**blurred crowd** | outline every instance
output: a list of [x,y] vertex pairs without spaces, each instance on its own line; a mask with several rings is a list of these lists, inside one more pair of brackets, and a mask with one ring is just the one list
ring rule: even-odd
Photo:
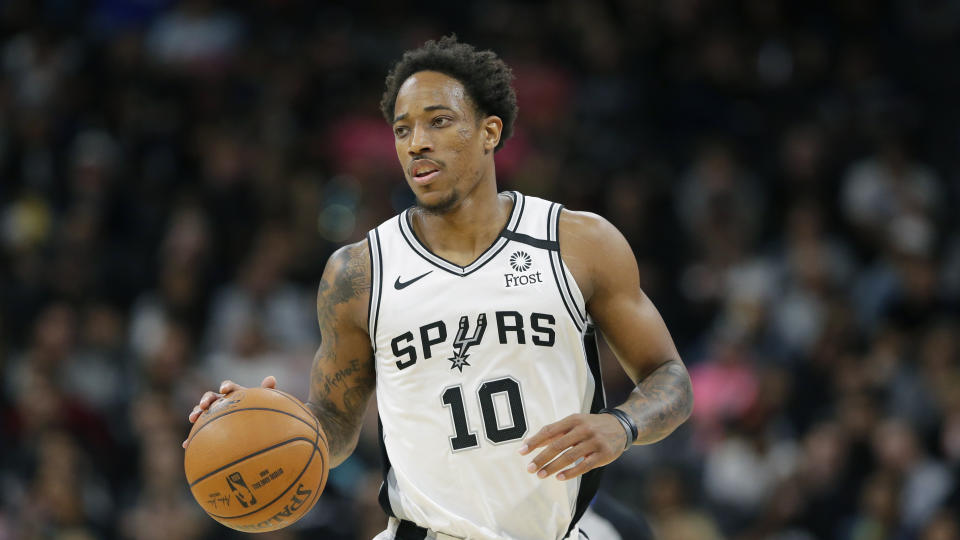
[[[499,185],[607,216],[626,235],[639,259],[643,288],[659,307],[691,372],[697,401],[693,419],[661,444],[634,448],[611,466],[602,489],[645,517],[661,540],[745,539],[960,540],[960,145],[960,0],[624,0],[523,3],[495,0],[400,2],[371,9],[302,0],[4,0],[0,10],[0,540],[239,538],[204,515],[186,490],[180,445],[190,427],[185,417],[201,394],[227,377],[249,386],[274,373],[281,387],[306,400],[308,367],[320,338],[315,319],[315,290],[328,254],[413,202],[377,106],[386,72],[403,51],[448,33],[497,52],[513,67],[520,106],[516,135],[496,157]],[[374,409],[357,452],[332,474],[325,495],[304,521],[269,538],[370,539],[386,522],[374,499],[380,476]],[[609,351],[603,351],[609,401],[621,400],[631,387]]]

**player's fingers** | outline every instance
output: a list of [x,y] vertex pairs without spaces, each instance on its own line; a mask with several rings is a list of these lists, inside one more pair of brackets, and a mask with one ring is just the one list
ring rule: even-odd
[[552,428],[553,424],[542,427],[537,433],[524,440],[522,445],[517,451],[522,455],[526,455],[533,449],[537,448],[545,440],[549,437],[548,431]]
[[538,472],[538,477],[545,478],[565,469],[584,456],[587,452],[583,444],[569,448],[555,459],[549,463]]
[[568,448],[575,445],[578,441],[577,435],[572,431],[548,443],[543,450],[538,454],[528,466],[528,472],[532,472],[539,471],[558,456],[562,452]]
[[210,391],[205,393],[197,407],[199,409],[202,411],[208,408],[219,399],[223,396],[221,394]]
[[219,394],[227,394],[242,388],[244,388],[230,380],[224,380],[221,384],[219,390]]
[[534,435],[524,440],[523,444],[518,450],[521,455],[526,455],[531,451],[550,442],[557,437],[564,435],[570,428],[570,416],[552,424],[545,425]]
[[198,408],[203,409],[207,408],[223,394],[221,394],[212,391],[208,391],[203,394],[198,404]]
[[261,387],[275,389],[277,382],[275,377],[271,375],[266,377],[265,377],[261,383]]
[[191,423],[195,422],[199,415],[221,396],[218,394],[208,390],[201,398],[197,406],[196,405],[188,415],[188,419]]
[[593,453],[586,456],[578,463],[572,467],[557,474],[556,478],[559,480],[568,480],[573,479],[593,469],[602,464],[599,459],[597,453]]

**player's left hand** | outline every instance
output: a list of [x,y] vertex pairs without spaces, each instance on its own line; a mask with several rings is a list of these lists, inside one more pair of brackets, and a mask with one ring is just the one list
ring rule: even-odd
[[[569,480],[613,461],[623,453],[627,435],[621,423],[611,414],[574,414],[545,426],[538,432],[525,440],[519,451],[521,455],[526,455],[540,447],[544,448],[527,467],[528,472],[535,473],[542,479],[557,473],[557,480]],[[583,460],[571,467],[576,461]]]

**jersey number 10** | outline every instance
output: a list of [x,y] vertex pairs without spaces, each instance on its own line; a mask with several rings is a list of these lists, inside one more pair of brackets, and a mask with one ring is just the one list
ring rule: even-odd
[[[527,431],[527,425],[522,396],[519,383],[511,377],[505,377],[482,383],[477,390],[485,436],[493,445],[521,439]],[[465,408],[462,387],[457,385],[446,388],[441,396],[443,405],[450,408],[455,435],[449,438],[452,450],[456,452],[479,446],[478,437],[470,431]],[[499,421],[497,411],[494,404],[494,397],[498,394],[506,394],[512,423],[505,426]]]

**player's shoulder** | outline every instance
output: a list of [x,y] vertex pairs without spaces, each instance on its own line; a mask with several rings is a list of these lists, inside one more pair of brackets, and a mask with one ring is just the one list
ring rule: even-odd
[[598,248],[605,247],[611,247],[622,240],[623,236],[617,228],[604,217],[592,212],[570,210],[564,207],[559,216],[558,232],[561,247],[564,251],[573,250],[578,250],[594,251]]
[[367,307],[371,288],[371,268],[367,240],[354,243],[342,246],[329,257],[318,289],[317,298],[318,316],[323,327],[324,321],[341,320],[351,320],[360,328],[366,328]]
[[636,274],[636,263],[632,249],[623,235],[615,226],[602,216],[591,212],[573,211],[563,209],[559,219],[559,246],[562,258],[572,273],[581,290],[585,300],[589,302],[597,288],[607,288],[619,282],[622,276]]
[[371,268],[368,242],[365,240],[342,246],[333,253],[328,259],[321,283],[320,293],[332,294],[341,302],[368,294],[371,287]]
[[369,242],[365,239],[360,241],[342,246],[336,250],[330,257],[329,262],[338,267],[344,266],[349,267],[355,265],[359,262],[365,262],[368,273],[369,271]]

